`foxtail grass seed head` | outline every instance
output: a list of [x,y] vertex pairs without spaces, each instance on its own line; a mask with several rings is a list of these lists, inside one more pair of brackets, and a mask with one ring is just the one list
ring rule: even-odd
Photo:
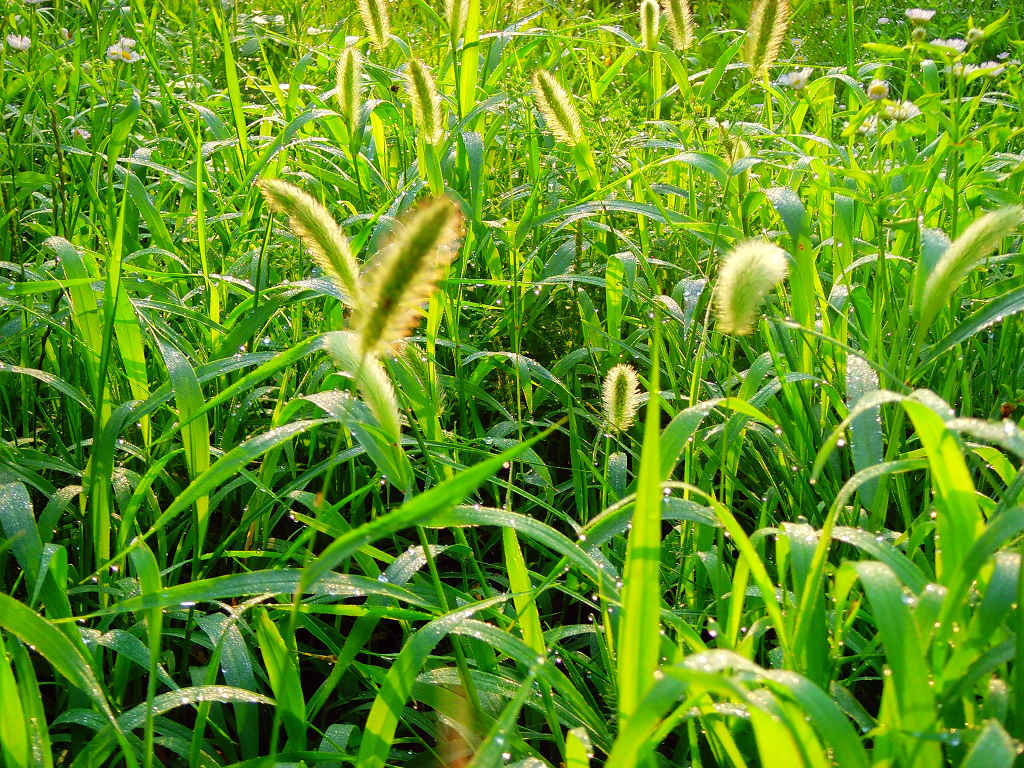
[[392,349],[409,335],[418,323],[425,303],[429,300],[448,265],[457,253],[462,227],[462,214],[454,202],[445,196],[424,202],[400,220],[400,228],[371,273],[369,285],[358,308],[354,322],[362,355],[376,355]]
[[632,367],[626,364],[618,364],[608,372],[603,385],[603,397],[604,415],[607,427],[614,432],[624,432],[633,425],[639,406],[640,391],[637,373]]
[[689,0],[663,0],[666,17],[667,25],[674,49],[680,51],[688,50],[692,46],[694,39],[694,22]]
[[656,46],[659,38],[660,26],[660,9],[657,0],[641,0],[640,7],[640,22],[641,40],[643,48],[648,51],[653,50]]
[[995,251],[1001,241],[1024,223],[1024,206],[1012,205],[987,213],[973,221],[952,243],[945,251],[929,273],[922,292],[921,306],[918,310],[922,324],[930,326],[936,315],[946,304],[959,284],[980,260]]
[[743,52],[744,63],[754,75],[765,75],[778,57],[787,30],[789,18],[789,0],[755,0],[750,16]]
[[585,139],[580,118],[571,98],[551,73],[543,69],[535,72],[532,79],[536,104],[544,119],[548,128],[557,139],[573,147],[583,143]]
[[763,240],[748,240],[737,245],[724,259],[714,293],[715,306],[720,332],[735,335],[746,335],[752,332],[760,307],[769,293],[787,274],[788,266],[786,253],[780,248]]
[[359,269],[346,238],[332,216],[318,201],[296,186],[278,179],[263,179],[257,183],[263,196],[272,210],[288,216],[290,227],[309,250],[320,267],[347,297],[353,303],[359,296]]
[[357,124],[362,100],[362,58],[358,50],[352,47],[347,47],[342,52],[338,60],[336,70],[336,96],[339,106],[339,110],[350,130],[354,130]]
[[389,46],[391,32],[390,19],[386,0],[357,0],[358,9],[368,36],[373,47],[382,52]]
[[469,0],[445,0],[445,15],[451,36],[456,39],[461,35],[464,30],[468,16],[469,4]]
[[406,73],[406,85],[411,104],[414,122],[420,134],[429,144],[436,145],[442,140],[443,132],[441,102],[435,82],[427,66],[417,59],[413,59],[409,63]]

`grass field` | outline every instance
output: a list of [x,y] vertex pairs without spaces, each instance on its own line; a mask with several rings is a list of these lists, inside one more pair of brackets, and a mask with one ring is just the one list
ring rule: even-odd
[[152,0],[0,0],[0,588],[0,763],[6,767],[230,766],[825,767],[1014,766],[1024,746],[1024,614],[1018,606],[1024,526],[1024,116],[1024,5],[1018,0],[913,8],[899,0],[643,0],[639,7],[596,0],[283,2]]

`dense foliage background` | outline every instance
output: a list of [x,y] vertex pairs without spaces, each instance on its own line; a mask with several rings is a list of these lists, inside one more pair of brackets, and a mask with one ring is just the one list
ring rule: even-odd
[[[373,46],[354,3],[0,0],[0,110],[0,754],[4,765],[713,766],[1012,766],[1024,740],[1024,669],[1017,666],[1024,440],[1024,267],[1020,237],[1023,161],[1022,7],[1017,2],[943,3],[917,36],[901,2],[797,0],[775,61],[743,61],[756,3],[696,1],[694,44],[680,51],[669,34],[671,2],[643,36],[638,8],[604,3],[390,3],[391,38]],[[383,361],[402,417],[399,440],[366,390],[349,334],[365,297],[346,295],[256,185],[276,177],[308,191],[337,221],[369,276],[418,200],[447,194],[464,219],[461,244],[411,337]],[[750,237],[785,249],[789,276],[761,302],[750,335],[723,334],[717,281],[723,258]],[[606,373],[623,362],[640,374],[635,425],[610,419],[601,400]],[[583,135],[567,139],[533,90],[541,68],[562,85]],[[405,74],[413,57],[428,65],[440,95],[440,124],[411,106]],[[358,109],[347,114],[335,91],[335,65],[346,46],[362,54]]]

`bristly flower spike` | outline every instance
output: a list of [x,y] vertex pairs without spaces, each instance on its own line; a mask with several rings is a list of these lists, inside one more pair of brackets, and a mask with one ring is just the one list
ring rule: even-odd
[[418,324],[424,305],[434,292],[448,265],[457,253],[462,227],[462,214],[454,202],[445,196],[426,201],[399,220],[400,228],[370,275],[370,283],[353,319],[362,355],[368,356],[381,354],[405,339]]
[[603,385],[603,400],[605,423],[612,432],[623,432],[629,429],[635,421],[635,417],[640,405],[639,400],[640,394],[637,372],[628,364],[618,364],[608,372]]
[[389,46],[391,31],[390,20],[386,0],[357,0],[358,9],[371,44],[379,51],[383,52]]
[[692,11],[688,0],[663,0],[668,29],[674,48],[679,51],[686,51],[692,46],[694,39],[694,23]]
[[414,123],[421,136],[430,144],[435,146],[440,142],[443,135],[443,129],[441,109],[441,100],[434,80],[428,67],[418,59],[411,59],[406,72],[406,86],[412,109]]
[[354,131],[357,124],[362,101],[362,58],[358,50],[353,47],[346,47],[342,52],[338,60],[336,70],[336,96],[340,111],[350,131]]
[[659,38],[660,26],[660,9],[657,0],[641,0],[640,7],[640,21],[641,41],[644,49],[650,51],[656,47]]
[[288,216],[290,227],[309,250],[320,267],[335,283],[351,304],[359,298],[359,268],[346,238],[330,213],[316,200],[304,191],[289,183],[278,179],[263,179],[258,182],[262,195],[273,210]]
[[451,37],[455,41],[460,37],[465,27],[468,16],[469,4],[468,0],[445,0],[445,15]]
[[726,334],[739,335],[749,334],[753,328],[760,307],[769,293],[787,274],[788,266],[786,253],[781,248],[762,240],[749,240],[739,244],[727,254],[722,264],[714,293],[714,298],[719,330]]
[[535,72],[532,79],[536,104],[542,114],[549,129],[556,138],[573,148],[585,142],[581,120],[570,96],[551,73],[543,69]]
[[744,62],[754,75],[765,75],[777,59],[787,30],[789,18],[789,0],[755,0],[750,16],[743,52]]

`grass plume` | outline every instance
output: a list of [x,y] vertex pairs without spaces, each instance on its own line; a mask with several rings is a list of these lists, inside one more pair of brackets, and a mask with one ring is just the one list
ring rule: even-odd
[[536,104],[544,118],[549,129],[556,138],[572,147],[585,143],[585,137],[579,115],[570,96],[553,75],[546,70],[541,69],[535,72],[532,79]]
[[391,28],[390,18],[386,0],[357,0],[358,9],[368,36],[373,47],[382,52],[386,50],[390,42]]
[[753,74],[759,76],[765,75],[777,59],[787,30],[789,18],[789,0],[755,0],[750,16],[743,51],[744,62]]
[[412,59],[409,63],[406,73],[407,92],[410,99],[414,122],[420,134],[428,143],[436,146],[441,140],[443,132],[441,101],[434,79],[428,67],[419,59]]
[[350,132],[354,131],[357,124],[362,101],[362,58],[358,50],[353,47],[346,47],[342,52],[338,60],[336,68],[336,96],[340,112],[348,127]]
[[666,22],[672,42],[674,48],[679,51],[687,51],[694,43],[694,19],[689,0],[663,0],[666,17]]
[[660,29],[660,9],[657,0],[641,0],[640,9],[640,22],[641,40],[643,48],[649,51],[654,49],[657,45]]
[[271,209],[288,217],[290,227],[309,250],[320,267],[335,283],[351,302],[356,300],[359,295],[359,267],[346,238],[334,219],[324,206],[307,193],[294,185],[279,179],[262,179],[258,183],[261,192]]
[[786,254],[781,248],[762,240],[748,240],[736,246],[725,258],[721,267],[714,294],[719,330],[726,334],[745,335],[750,333],[756,320],[759,308],[769,293],[785,276],[788,270]]
[[454,202],[446,197],[438,197],[423,203],[400,220],[400,228],[370,275],[370,285],[358,309],[354,323],[363,355],[382,353],[407,337],[419,321],[423,306],[433,293],[445,269],[456,253],[462,226],[462,214]]
[[603,386],[603,402],[605,423],[612,432],[624,432],[633,425],[639,406],[639,383],[636,371],[628,364],[618,364],[609,371],[605,378]]

